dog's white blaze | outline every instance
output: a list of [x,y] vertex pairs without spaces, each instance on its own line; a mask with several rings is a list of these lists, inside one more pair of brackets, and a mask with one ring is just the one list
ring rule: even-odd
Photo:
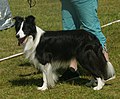
[[26,36],[25,35],[22,29],[23,27],[24,22],[22,22],[21,25],[20,29],[16,35],[19,35],[21,39],[22,38]]

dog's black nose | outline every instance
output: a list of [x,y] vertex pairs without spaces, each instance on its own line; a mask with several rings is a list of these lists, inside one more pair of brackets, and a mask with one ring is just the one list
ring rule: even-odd
[[16,38],[19,38],[21,36],[17,35],[16,34]]

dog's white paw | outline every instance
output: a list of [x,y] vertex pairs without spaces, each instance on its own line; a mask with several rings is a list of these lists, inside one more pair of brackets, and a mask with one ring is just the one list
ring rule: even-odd
[[105,81],[100,78],[96,78],[98,83],[96,87],[92,88],[95,90],[99,90],[102,89],[105,84]]
[[98,90],[102,89],[102,85],[101,87],[99,86],[97,86],[92,89],[97,90]]
[[48,89],[47,87],[38,87],[37,90],[39,90],[44,91]]

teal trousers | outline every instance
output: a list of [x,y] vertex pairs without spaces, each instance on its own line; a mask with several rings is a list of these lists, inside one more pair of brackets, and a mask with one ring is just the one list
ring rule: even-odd
[[97,15],[98,1],[99,0],[61,0],[62,6],[62,16],[63,30],[70,30],[79,29],[83,29],[94,34],[99,40],[103,48],[105,46],[106,40],[106,39],[101,30],[101,28],[99,20]]

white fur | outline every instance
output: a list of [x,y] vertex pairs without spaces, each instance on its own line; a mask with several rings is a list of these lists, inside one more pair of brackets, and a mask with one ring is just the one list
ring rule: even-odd
[[107,81],[111,80],[115,78],[115,71],[112,64],[110,64],[112,63],[108,61],[107,64],[107,73],[108,77],[111,77],[105,81]]
[[48,89],[47,78],[45,71],[43,73],[43,83],[42,87],[39,87],[36,89],[41,90],[43,91]]
[[[40,29],[40,28],[36,26],[37,34],[34,41],[33,42],[33,37],[31,36],[30,35],[27,39],[27,41],[24,47],[24,53],[26,54],[26,58],[30,58],[28,59],[33,60],[35,54],[35,50],[40,40],[41,35],[45,32],[44,31]],[[32,57],[31,58],[31,56],[32,56]]]
[[55,85],[55,81],[57,81],[57,77],[54,73],[52,69],[52,67],[50,63],[48,63],[45,65],[46,75],[49,88],[50,87],[54,87]]
[[98,83],[98,85],[92,89],[97,90],[98,90],[102,89],[105,84],[105,81],[100,78],[96,78]]
[[39,63],[40,68],[43,73],[43,83],[42,87],[38,87],[38,90],[42,90],[42,91],[46,90],[50,87],[54,87],[56,82],[57,82],[58,78],[58,74],[56,74],[56,70],[62,66],[64,66],[62,65],[66,63],[57,62],[53,62],[55,63],[52,63],[52,65],[49,63],[48,62],[45,66],[40,64]]
[[16,35],[19,35],[21,39],[22,38],[26,36],[25,35],[23,31],[22,30],[23,25],[24,21],[23,23],[22,21],[20,29]]
[[70,62],[69,61],[67,62],[55,61],[51,63],[53,68],[53,71],[55,71],[61,67],[61,68],[66,69],[68,68]]

